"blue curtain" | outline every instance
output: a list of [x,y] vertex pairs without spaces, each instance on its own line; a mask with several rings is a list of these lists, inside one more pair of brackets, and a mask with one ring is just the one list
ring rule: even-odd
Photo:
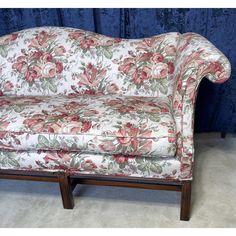
[[41,26],[64,26],[84,29],[115,37],[134,38],[146,37],[166,32],[177,31],[182,33],[191,31],[196,32],[206,37],[212,42],[230,59],[232,66],[232,75],[230,80],[222,85],[215,85],[206,80],[201,83],[196,110],[195,132],[202,132],[220,131],[229,132],[236,132],[236,72],[235,68],[236,64],[236,9],[0,9],[0,35],[2,35],[30,27]]

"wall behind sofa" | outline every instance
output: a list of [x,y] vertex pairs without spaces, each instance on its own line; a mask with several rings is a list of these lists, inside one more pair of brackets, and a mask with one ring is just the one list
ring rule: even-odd
[[222,85],[215,85],[205,80],[201,84],[197,103],[195,129],[196,132],[204,132],[217,131],[236,132],[236,72],[235,68],[236,64],[236,9],[0,9],[0,36],[6,34],[23,29],[31,27],[48,25],[51,26],[63,26],[80,28],[116,37],[135,38],[146,37],[166,32],[174,31],[185,32],[191,31],[199,33],[206,37],[218,47],[230,59],[232,66],[232,75],[230,80]]

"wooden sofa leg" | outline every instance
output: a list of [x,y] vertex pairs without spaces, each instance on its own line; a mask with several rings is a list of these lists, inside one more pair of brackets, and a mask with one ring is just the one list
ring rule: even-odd
[[187,221],[190,219],[190,215],[191,197],[191,181],[183,181],[181,193],[181,207],[180,216],[180,220]]
[[221,132],[221,137],[222,139],[226,138],[226,132]]
[[61,173],[58,175],[58,179],[60,187],[61,195],[64,209],[73,209],[74,205],[73,195],[72,193],[70,177],[66,174],[65,173]]

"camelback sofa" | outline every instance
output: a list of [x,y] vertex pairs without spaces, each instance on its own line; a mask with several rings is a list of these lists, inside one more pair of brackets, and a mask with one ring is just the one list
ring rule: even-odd
[[214,83],[222,83],[230,77],[230,64],[224,55],[202,36],[194,33],[168,33],[144,39],[128,39],[112,38],[78,29],[54,27],[43,27],[24,30],[0,38],[0,178],[59,182],[64,208],[73,209],[72,191],[77,184],[92,184],[170,190],[181,192],[181,220],[188,220],[190,215],[191,182],[193,177],[194,150],[193,139],[194,109],[198,86],[202,78],[206,77]]

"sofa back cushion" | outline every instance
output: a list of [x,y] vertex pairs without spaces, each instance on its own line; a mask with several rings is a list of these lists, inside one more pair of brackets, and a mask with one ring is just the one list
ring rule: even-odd
[[6,36],[0,37],[0,95],[13,96],[32,95],[53,95],[62,94],[66,95],[77,94],[107,94],[116,93],[124,95],[149,96],[167,96],[172,94],[174,65],[176,54],[176,48],[179,37],[179,33],[169,33],[143,39],[126,39],[112,38],[98,34],[77,29],[56,27],[42,27],[24,30]]

